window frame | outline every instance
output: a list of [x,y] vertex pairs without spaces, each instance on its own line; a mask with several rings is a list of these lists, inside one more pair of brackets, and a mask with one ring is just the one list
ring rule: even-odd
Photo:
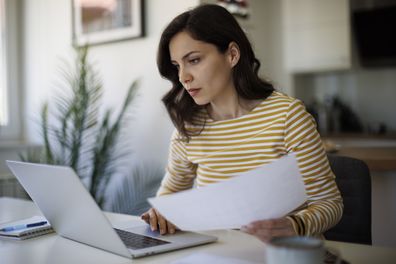
[[20,94],[20,86],[23,75],[18,66],[19,62],[18,50],[21,50],[20,41],[18,41],[20,34],[20,24],[18,18],[18,9],[20,1],[10,0],[0,0],[0,4],[2,4],[4,8],[4,13],[3,20],[5,24],[5,28],[4,37],[5,35],[4,49],[0,52],[4,52],[5,74],[5,80],[6,86],[8,122],[6,125],[0,126],[0,139],[2,142],[7,141],[22,141],[22,122],[21,115],[23,108],[23,103]]

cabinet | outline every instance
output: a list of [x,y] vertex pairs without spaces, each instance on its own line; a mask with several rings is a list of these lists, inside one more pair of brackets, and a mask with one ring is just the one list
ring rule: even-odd
[[348,69],[351,65],[351,47],[349,0],[282,0],[282,6],[284,49],[284,61],[286,69],[291,73],[317,72],[322,71]]

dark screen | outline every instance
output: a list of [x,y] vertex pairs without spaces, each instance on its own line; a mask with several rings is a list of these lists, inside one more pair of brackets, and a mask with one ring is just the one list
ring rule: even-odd
[[360,11],[354,11],[352,18],[353,28],[356,40],[359,55],[361,64],[368,67],[385,66],[396,66],[396,6],[384,8]]

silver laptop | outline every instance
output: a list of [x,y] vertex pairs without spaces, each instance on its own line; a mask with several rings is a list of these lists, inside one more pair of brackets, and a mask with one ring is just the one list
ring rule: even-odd
[[69,167],[37,164],[13,161],[7,161],[7,165],[50,223],[53,228],[60,236],[120,255],[129,258],[135,258],[208,243],[216,241],[216,237],[190,232],[178,232],[172,235],[161,235],[157,232],[152,232],[147,224],[142,221],[131,221],[130,226],[119,228],[114,228],[99,208],[74,171]]

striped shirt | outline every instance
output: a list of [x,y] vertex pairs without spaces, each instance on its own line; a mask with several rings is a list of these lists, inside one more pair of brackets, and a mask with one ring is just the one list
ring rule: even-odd
[[188,143],[180,139],[180,135],[176,130],[172,136],[167,171],[159,189],[157,195],[162,195],[192,188],[195,182],[198,187],[226,180],[244,172],[274,161],[289,153],[295,153],[300,171],[304,182],[308,199],[306,203],[288,216],[292,223],[296,232],[300,235],[319,235],[337,223],[341,217],[343,209],[342,199],[336,184],[334,175],[330,168],[327,157],[314,120],[300,101],[277,92],[273,92],[270,96],[245,115],[234,119],[219,121],[212,120],[206,112],[196,118],[202,121],[206,120],[205,126],[202,132],[196,136],[192,136]]

